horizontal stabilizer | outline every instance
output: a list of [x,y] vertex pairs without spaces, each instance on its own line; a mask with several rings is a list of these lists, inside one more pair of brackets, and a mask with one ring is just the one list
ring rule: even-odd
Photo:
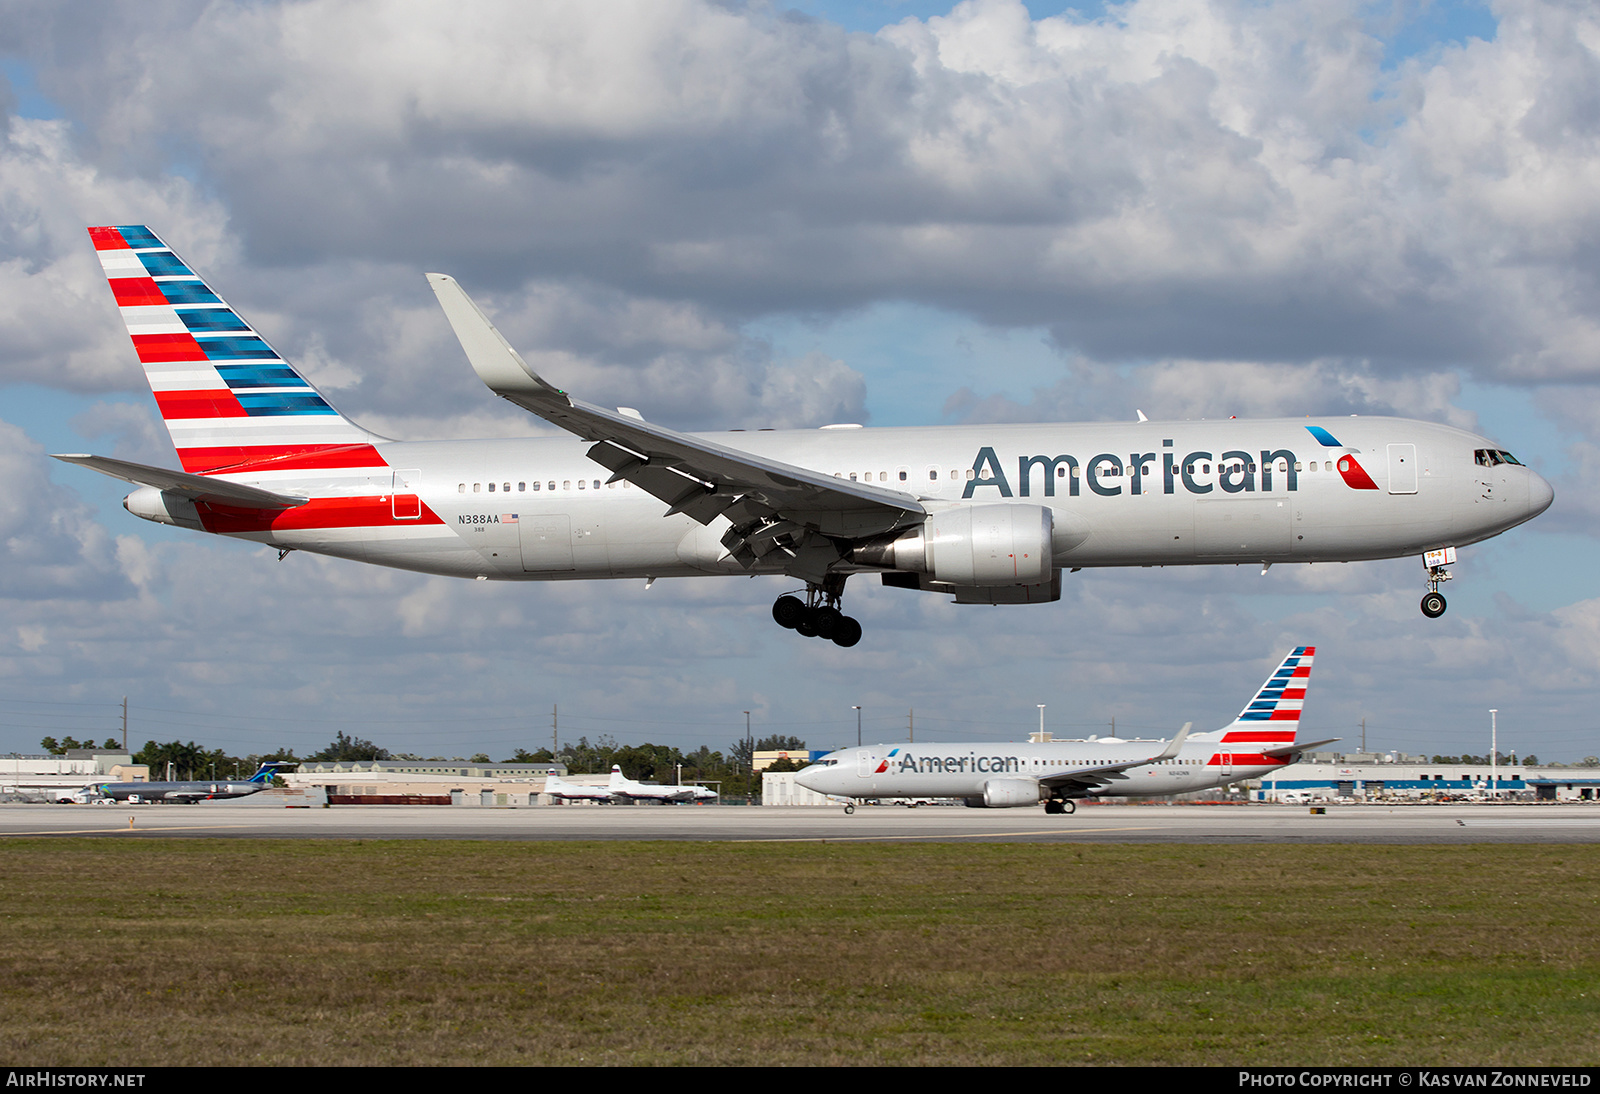
[[1311,749],[1338,742],[1341,738],[1331,738],[1322,740],[1303,742],[1296,742],[1286,745],[1261,749],[1261,755],[1277,757],[1302,753]]
[[298,507],[307,503],[309,498],[282,494],[209,476],[153,467],[106,457],[83,454],[53,454],[53,458],[81,466],[136,485],[150,487],[194,500],[255,509],[282,509]]

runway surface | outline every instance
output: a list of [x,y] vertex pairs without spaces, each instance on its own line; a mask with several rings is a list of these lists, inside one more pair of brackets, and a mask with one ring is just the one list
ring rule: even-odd
[[1306,806],[1083,806],[1072,816],[1045,816],[1040,809],[980,810],[955,807],[861,807],[851,816],[836,808],[575,805],[537,808],[374,806],[293,809],[253,804],[248,800],[190,805],[118,806],[0,805],[0,837],[235,838],[301,839],[668,840],[781,843],[804,841],[954,842],[1295,843],[1447,844],[1496,843],[1585,843],[1600,840],[1600,805],[1329,806],[1325,815],[1312,815]]

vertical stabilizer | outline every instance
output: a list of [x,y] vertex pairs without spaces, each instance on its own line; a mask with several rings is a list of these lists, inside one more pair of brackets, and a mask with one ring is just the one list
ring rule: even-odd
[[184,470],[191,472],[213,472],[266,463],[276,469],[383,466],[385,462],[371,445],[377,438],[346,419],[304,378],[146,226],[89,227],[91,237]]
[[1222,741],[1242,752],[1294,742],[1298,730],[1315,650],[1313,645],[1293,649],[1233,722],[1223,730]]

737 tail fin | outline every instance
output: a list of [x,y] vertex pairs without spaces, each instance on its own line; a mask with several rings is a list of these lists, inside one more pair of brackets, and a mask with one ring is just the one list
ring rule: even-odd
[[144,225],[92,227],[88,230],[183,467],[188,472],[214,472],[265,463],[278,469],[384,466],[371,442],[381,440],[347,420],[294,368]]
[[1250,751],[1293,743],[1298,730],[1315,650],[1315,646],[1301,646],[1292,650],[1234,721],[1222,731],[1222,742],[1232,745],[1251,745]]

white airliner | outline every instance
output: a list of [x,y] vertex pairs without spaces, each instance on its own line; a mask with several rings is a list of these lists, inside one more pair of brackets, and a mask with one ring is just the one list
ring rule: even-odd
[[590,800],[616,803],[621,802],[646,800],[670,803],[712,801],[717,800],[717,793],[705,787],[680,785],[670,786],[638,782],[627,778],[618,765],[612,765],[608,785],[595,786],[570,783],[564,780],[553,770],[546,776],[545,793],[568,800]]
[[848,647],[861,639],[861,626],[840,611],[846,580],[854,574],[877,574],[886,586],[950,594],[963,604],[1042,604],[1060,599],[1062,571],[1111,566],[1308,563],[1423,556],[1427,616],[1446,610],[1438,590],[1458,547],[1490,538],[1543,512],[1554,498],[1549,484],[1488,439],[1445,425],[1393,418],[1283,419],[976,426],[870,429],[847,425],[690,435],[648,423],[633,408],[606,409],[574,399],[535,374],[449,276],[427,276],[474,369],[494,393],[573,434],[570,438],[403,442],[381,438],[347,419],[146,227],[124,226],[89,230],[184,470],[178,472],[88,454],[56,457],[139,485],[123,504],[149,520],[268,544],[407,569],[486,581],[784,574],[805,586],[777,599],[772,614],[783,626]]
[[570,783],[561,778],[554,769],[547,773],[544,790],[545,794],[567,800],[589,800],[607,802],[613,802],[613,795],[608,787],[587,785]]
[[1215,732],[1191,735],[1189,723],[1169,742],[1112,738],[1051,742],[878,745],[835,751],[795,775],[795,782],[821,794],[848,799],[960,797],[968,806],[998,808],[1044,804],[1046,813],[1072,814],[1077,798],[1163,796],[1190,792],[1254,778],[1294,762],[1302,751],[1338,740],[1295,741],[1315,648],[1307,646],[1294,649],[1231,724]]
[[649,800],[673,803],[715,801],[718,796],[716,792],[704,787],[693,785],[665,785],[642,783],[625,777],[619,765],[613,765],[608,788],[613,798],[628,800]]

